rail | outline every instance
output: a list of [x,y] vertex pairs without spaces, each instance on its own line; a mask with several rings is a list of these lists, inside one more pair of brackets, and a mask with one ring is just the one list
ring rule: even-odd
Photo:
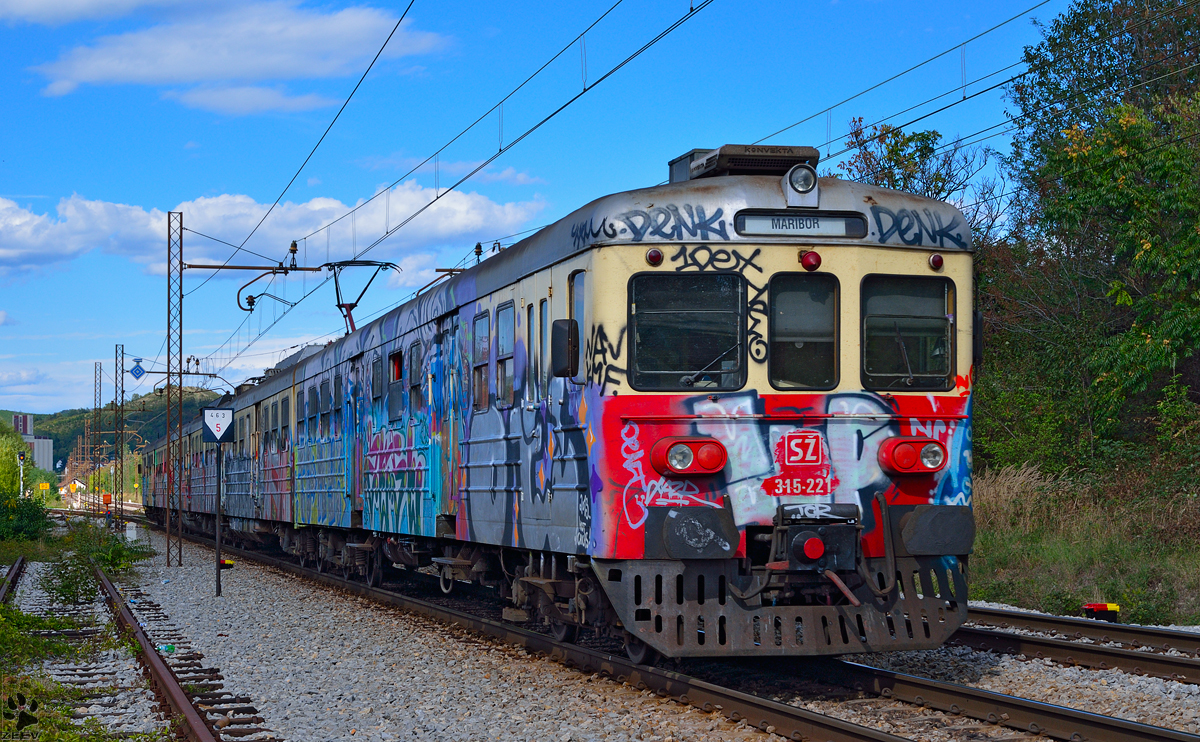
[[[716,685],[675,672],[633,664],[630,660],[572,644],[559,643],[551,637],[400,594],[301,567],[284,559],[239,549],[228,549],[245,558],[352,593],[491,636],[542,654],[585,672],[597,672],[708,711],[718,708],[733,721],[745,720],[762,731],[774,726],[776,734],[795,739],[846,740],[896,740],[901,738],[831,717]],[[831,677],[840,677],[847,687],[908,703],[925,706],[1060,740],[1103,740],[1117,742],[1200,742],[1200,736],[1165,728],[945,682],[897,673],[842,660],[828,661]],[[211,540],[187,535],[195,543],[209,544]]]
[[104,573],[97,567],[94,572],[101,584],[105,597],[122,629],[130,633],[140,648],[139,655],[150,674],[152,681],[179,718],[183,719],[185,736],[193,742],[218,742],[201,717],[177,678],[161,657],[132,614],[119,592]]
[[3,582],[0,586],[0,603],[6,602],[15,591],[15,587],[24,568],[25,560],[25,556],[18,556],[6,574]]
[[1175,650],[1200,655],[1200,632],[1191,632],[1154,627],[1120,624],[1092,619],[1066,617],[1021,611],[985,608],[969,608],[967,620],[974,623],[1054,634],[1061,634],[1068,638],[1089,638],[1096,641],[1121,643],[1136,647],[1148,647],[1164,650]]
[[903,674],[863,665],[845,660],[835,660],[830,663],[830,677],[852,688],[884,697],[924,706],[1062,740],[1103,740],[1107,742],[1200,742],[1200,736],[1174,730],[956,684]]
[[[912,742],[904,738],[821,714],[719,686],[675,672],[635,664],[627,659],[577,645],[559,643],[548,636],[406,596],[301,567],[281,559],[223,545],[222,549],[254,561],[420,615],[456,625],[544,655],[583,672],[606,675],[640,690],[651,690],[661,697],[671,697],[707,712],[719,709],[732,721],[744,721],[764,732],[773,726],[774,733],[794,740],[815,739],[832,742]],[[184,536],[193,542],[207,544],[210,540]]]
[[1093,644],[992,630],[962,627],[951,636],[949,642],[978,649],[1050,659],[1068,665],[1076,665],[1094,669],[1118,669],[1140,675],[1146,675],[1200,685],[1200,659],[1111,647],[1099,644]]

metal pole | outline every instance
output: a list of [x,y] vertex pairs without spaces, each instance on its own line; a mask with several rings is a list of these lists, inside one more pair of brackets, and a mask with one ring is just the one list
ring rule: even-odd
[[91,510],[94,514],[99,512],[100,502],[100,497],[98,481],[101,468],[102,446],[102,375],[102,364],[98,360],[94,365],[94,403],[92,421],[92,450],[91,454],[94,486],[92,488]]
[[124,472],[125,440],[124,391],[124,344],[115,344],[114,380],[114,459],[115,465],[113,481],[113,492],[116,499],[114,510],[115,521],[119,528],[124,524],[124,514],[123,510],[125,483]]
[[215,596],[220,598],[222,593],[221,578],[221,553],[222,519],[223,511],[222,504],[223,482],[223,444],[217,443],[216,483],[215,526]]
[[24,462],[22,458],[18,455],[19,473],[19,483],[18,498],[23,497],[24,493],[23,474],[24,466]]
[[[171,566],[171,549],[175,548],[175,566],[182,566],[182,524],[183,462],[182,447],[183,425],[182,414],[183,374],[183,290],[182,283],[183,261],[183,212],[168,212],[167,277],[167,374],[166,379],[167,463],[167,566]],[[170,524],[173,507],[176,520],[173,530]]]

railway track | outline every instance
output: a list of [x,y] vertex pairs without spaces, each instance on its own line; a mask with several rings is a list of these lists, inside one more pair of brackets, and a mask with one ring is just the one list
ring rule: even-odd
[[[718,710],[732,721],[745,721],[752,727],[792,739],[832,740],[901,740],[906,738],[661,668],[637,665],[625,658],[580,645],[560,642],[549,636],[386,589],[378,588],[300,566],[284,558],[222,545],[223,549],[240,557],[414,613],[459,626],[541,654],[587,673],[598,673],[706,711]],[[975,738],[997,740],[1027,739],[1029,735],[1076,741],[1090,740],[1200,742],[1200,736],[1111,717],[934,680],[896,673],[845,661],[828,661],[829,676],[846,686],[877,697],[847,703],[876,702],[902,704],[910,710],[934,709],[948,715],[953,724],[942,729],[971,731],[1005,727],[1022,732],[1021,736]],[[210,545],[212,540],[186,535],[194,543]],[[978,720],[979,724],[963,723],[963,717]]]
[[1177,651],[1200,656],[1200,632],[1191,632],[1158,627],[1120,624],[1093,619],[1067,617],[1013,610],[971,607],[968,613],[968,621],[978,624],[995,626],[1004,629],[1014,629],[1039,632],[1052,635],[1060,635],[1067,639],[1081,639],[1085,638],[1104,643],[1120,643],[1136,648],[1145,648],[1157,651]]
[[[82,690],[84,704],[76,709],[75,719],[93,716],[119,736],[146,730],[147,725],[160,729],[172,726],[190,742],[220,742],[231,739],[279,742],[268,730],[247,725],[262,721],[247,699],[235,697],[221,689],[219,670],[203,667],[200,654],[188,651],[187,641],[152,602],[135,597],[139,592],[130,590],[125,596],[98,567],[94,571],[100,590],[100,602],[67,608],[37,595],[21,608],[41,615],[77,618],[89,623],[100,623],[97,609],[110,611],[120,630],[137,644],[136,663],[114,651],[82,662],[54,661],[42,667],[51,680]],[[0,587],[0,603],[12,598],[28,564],[23,556],[12,565]],[[55,633],[60,637],[71,642],[85,641],[102,633],[100,628],[86,628]],[[170,661],[165,660],[156,647],[169,645]],[[150,679],[148,689],[142,678]]]

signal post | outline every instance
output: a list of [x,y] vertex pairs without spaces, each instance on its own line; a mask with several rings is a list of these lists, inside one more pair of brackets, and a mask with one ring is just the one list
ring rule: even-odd
[[234,410],[227,408],[203,408],[202,413],[202,440],[207,443],[215,443],[217,447],[216,458],[216,501],[214,509],[215,515],[215,597],[221,597],[221,573],[222,567],[221,548],[223,477],[223,445],[232,440],[234,431],[233,418]]

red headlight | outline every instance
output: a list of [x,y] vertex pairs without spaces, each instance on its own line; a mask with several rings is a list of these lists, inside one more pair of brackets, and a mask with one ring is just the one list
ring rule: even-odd
[[670,437],[659,440],[651,450],[651,464],[661,474],[668,476],[705,476],[714,475],[724,468],[727,460],[726,450],[720,443],[711,438],[679,437]]
[[922,437],[894,437],[882,442],[878,454],[878,459],[881,467],[888,473],[894,475],[919,474],[927,474],[939,471],[945,466],[947,458],[945,447],[938,441]]

